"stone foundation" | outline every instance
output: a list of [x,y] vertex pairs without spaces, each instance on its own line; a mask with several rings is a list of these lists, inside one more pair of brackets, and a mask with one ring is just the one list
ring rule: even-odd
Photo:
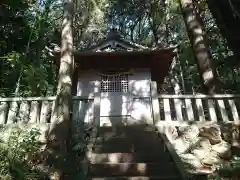
[[158,126],[159,132],[164,132],[171,143],[184,164],[187,171],[193,173],[210,173],[214,172],[216,168],[225,163],[229,161],[234,155],[238,156],[240,153],[240,126],[232,123],[221,124],[217,123],[206,122],[204,123],[197,123],[187,126],[183,127],[179,127],[163,125]]

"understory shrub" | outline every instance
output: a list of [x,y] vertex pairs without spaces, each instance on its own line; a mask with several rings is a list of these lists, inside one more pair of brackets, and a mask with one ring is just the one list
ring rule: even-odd
[[37,141],[40,134],[39,129],[24,130],[16,127],[12,128],[6,128],[2,127],[0,130],[1,135],[0,140],[0,180],[36,180],[47,179],[47,174],[41,171],[35,163],[34,164],[33,157],[41,152],[41,146]]
[[235,180],[240,179],[240,157],[236,156],[233,156],[231,160],[225,163],[218,167],[215,173],[208,176],[208,179],[211,180]]
[[[51,168],[55,168],[60,169],[66,173],[65,175],[66,179],[85,179],[88,172],[88,160],[86,156],[87,145],[90,139],[90,135],[92,131],[92,126],[84,127],[73,132],[73,136],[70,140],[70,148],[67,153],[63,155],[53,154],[49,154],[46,148],[41,148],[44,146],[38,142],[41,135],[40,130],[36,128],[27,129],[17,127],[0,127],[0,180],[48,180],[50,176],[51,172]],[[58,166],[58,164],[66,164],[63,166]],[[45,155],[48,160],[44,160]]]
[[[71,179],[75,180],[80,179],[86,179],[86,178],[88,171],[88,160],[86,156],[87,149],[87,145],[90,139],[93,128],[94,127],[90,125],[88,126],[84,126],[83,128],[75,129],[74,135],[72,136],[71,143],[71,152],[73,156],[74,160],[74,164],[75,174],[74,172],[72,177],[71,175]],[[76,126],[74,127],[78,127],[80,126]]]

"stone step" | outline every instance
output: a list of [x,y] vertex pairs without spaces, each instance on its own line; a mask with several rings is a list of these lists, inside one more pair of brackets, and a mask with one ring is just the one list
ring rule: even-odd
[[140,176],[124,177],[111,177],[91,178],[91,180],[180,180],[182,179],[178,176],[174,175],[171,175],[167,176]]
[[170,154],[168,153],[148,153],[144,152],[146,153],[92,153],[90,159],[89,159],[92,164],[103,163],[141,163],[139,162],[146,163],[159,163],[164,164],[162,163],[172,161],[172,158]]
[[124,126],[120,126],[122,125],[118,126],[104,127],[99,127],[100,130],[110,131],[115,130],[121,130],[119,131],[124,130],[140,130],[151,131],[155,130],[155,127],[150,126],[146,125],[140,125]]
[[89,141],[95,142],[94,143],[94,145],[113,145],[111,146],[119,145],[121,144],[122,146],[131,144],[139,147],[140,146],[146,146],[154,148],[163,147],[164,144],[158,139],[157,138],[147,137],[136,138],[136,139],[132,137],[127,138],[125,137],[118,137],[106,138],[98,137]]
[[118,133],[111,132],[107,132],[103,133],[98,133],[97,137],[104,138],[102,139],[118,138],[130,138],[134,140],[138,140],[138,141],[140,140],[145,141],[151,138],[151,139],[155,139],[155,141],[158,137],[159,138],[155,132],[132,132]]
[[156,133],[152,128],[148,129],[145,128],[145,129],[123,128],[116,129],[112,128],[99,128],[98,131],[99,136],[108,135],[123,135],[127,136],[127,135],[131,134],[135,136],[138,136],[139,134],[152,135],[156,134]]
[[90,158],[89,171],[89,179],[98,180],[114,180],[118,179],[127,180],[158,180],[180,180],[181,177],[177,168],[169,152],[165,152],[164,144],[162,140],[155,131],[153,127],[142,125],[139,126],[129,126],[107,127],[103,127],[99,128],[98,135],[97,139],[92,139],[94,142],[93,151]]
[[93,147],[93,152],[96,153],[114,153],[118,152],[125,153],[131,153],[135,152],[144,153],[165,153],[165,150],[163,146],[161,145],[150,146],[146,146],[143,144],[123,143],[125,144],[111,143],[113,144],[109,144],[95,145]]
[[134,131],[132,130],[137,131],[153,132],[155,131],[155,128],[150,126],[144,125],[138,125],[134,126],[121,126],[105,127],[100,127],[99,130],[100,134],[102,132],[119,132]]
[[125,176],[168,176],[174,174],[178,175],[177,172],[178,172],[176,167],[174,163],[170,162],[166,162],[162,164],[150,163],[110,163],[90,164],[89,167],[89,175],[92,177],[98,177]]

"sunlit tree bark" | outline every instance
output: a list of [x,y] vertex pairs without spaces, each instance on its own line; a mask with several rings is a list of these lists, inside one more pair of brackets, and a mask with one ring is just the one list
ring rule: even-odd
[[[71,122],[70,113],[72,104],[71,99],[72,101],[72,95],[71,91],[72,87],[73,61],[73,41],[72,32],[73,10],[74,8],[72,0],[65,0],[64,9],[64,14],[62,27],[61,48],[61,54],[60,63],[59,76],[57,92],[56,99],[53,106],[53,115],[52,115],[50,131],[49,136],[49,146],[55,150],[56,148],[60,152],[65,152],[67,148],[67,142],[69,138],[69,133]],[[59,171],[55,174],[58,174],[56,178],[60,178],[62,173],[61,170],[56,170]]]
[[207,93],[213,93],[217,91],[218,81],[217,74],[213,64],[213,60],[208,47],[204,39],[204,31],[201,23],[197,20],[201,18],[196,16],[199,16],[195,12],[193,5],[192,0],[179,0],[179,2],[183,15],[188,34],[191,44],[195,57],[197,63],[200,76],[204,91]]

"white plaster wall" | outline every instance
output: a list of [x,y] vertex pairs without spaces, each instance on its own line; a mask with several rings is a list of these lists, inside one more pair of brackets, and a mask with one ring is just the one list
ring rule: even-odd
[[150,89],[151,81],[151,74],[149,70],[147,69],[137,69],[133,75],[134,76],[129,76],[129,87],[130,95],[132,99],[129,104],[129,111],[131,116],[130,120],[129,120],[131,124],[134,123],[152,123],[151,106],[151,87]]
[[[122,123],[132,124],[135,123],[147,123],[152,122],[151,108],[151,90],[150,92],[151,76],[149,70],[145,69],[139,69],[134,71],[134,75],[129,75],[129,93],[120,93],[116,92],[106,93],[100,93],[100,125],[110,125]],[[93,72],[87,71],[79,72],[79,77],[78,81],[77,94],[79,96],[94,96],[95,92],[99,92],[99,85],[96,83],[99,83],[100,77]],[[81,102],[77,105],[78,107],[79,114],[78,116],[80,121],[84,121],[86,123],[91,123],[93,120],[93,103],[85,103]]]
[[150,71],[147,69],[139,69],[135,70],[134,74],[129,76],[129,90],[130,94],[134,96],[145,97],[150,97],[151,91],[150,93],[151,76]]
[[129,93],[101,93],[101,111],[100,126],[110,126],[114,124],[130,124],[149,123],[153,123],[152,115],[151,110],[151,87],[150,89],[151,81],[151,75],[149,69],[136,69],[133,75],[129,75]]
[[129,114],[128,109],[128,105],[130,100],[131,101],[129,94],[130,93],[113,92],[109,92],[107,93],[101,93],[100,113],[100,116],[121,116],[121,115],[125,116]]
[[95,93],[98,92],[98,87],[97,83],[100,79],[100,78],[94,71],[90,71],[91,70],[87,71],[81,71],[77,74],[79,74],[78,78],[77,91],[77,96],[90,96],[88,97],[94,96]]
[[[92,97],[98,92],[98,86],[99,76],[96,75],[94,71],[81,71],[77,74],[79,74],[78,78],[77,91],[77,96],[83,96],[91,98]],[[76,113],[74,116],[75,121],[79,122],[79,123],[83,122],[87,124],[91,124],[93,122],[94,116],[94,105],[93,101],[83,102],[85,101],[75,101],[75,105],[74,110]]]

